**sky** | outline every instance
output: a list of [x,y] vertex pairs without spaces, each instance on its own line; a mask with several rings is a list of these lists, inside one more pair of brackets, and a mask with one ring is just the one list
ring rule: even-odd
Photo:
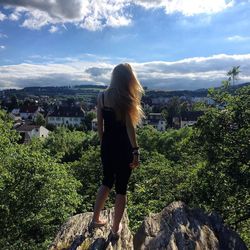
[[117,64],[126,62],[130,63],[142,85],[150,89],[167,90],[180,90],[185,89],[192,90],[220,86],[222,80],[228,79],[226,74],[232,67],[240,65],[240,74],[236,84],[250,82],[250,0],[83,0],[0,0],[0,89],[13,88],[21,88],[29,86],[69,86],[91,84],[109,85],[112,70]]

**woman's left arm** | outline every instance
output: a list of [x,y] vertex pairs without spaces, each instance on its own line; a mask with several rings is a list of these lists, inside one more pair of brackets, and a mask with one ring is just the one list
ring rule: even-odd
[[103,131],[103,118],[101,110],[101,104],[100,100],[102,91],[101,93],[100,91],[97,97],[97,126],[98,134],[100,141],[100,145],[102,141]]

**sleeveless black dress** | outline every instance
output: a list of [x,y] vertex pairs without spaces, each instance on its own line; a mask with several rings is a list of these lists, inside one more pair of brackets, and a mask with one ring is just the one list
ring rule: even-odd
[[109,107],[105,107],[104,102],[104,92],[102,92],[102,104],[103,102],[102,112],[104,123],[104,130],[101,145],[101,158],[103,170],[103,179],[102,184],[110,188],[110,190],[115,182],[115,189],[117,194],[121,194],[125,195],[126,193],[128,181],[132,171],[129,165],[133,160],[132,147],[127,132],[126,125],[121,122],[116,120],[116,116],[114,108]]

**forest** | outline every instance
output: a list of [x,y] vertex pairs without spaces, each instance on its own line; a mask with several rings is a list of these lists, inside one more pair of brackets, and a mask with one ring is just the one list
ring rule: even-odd
[[[138,143],[141,149],[141,163],[139,169],[134,169],[129,183],[127,211],[129,216],[131,230],[135,232],[145,216],[152,212],[158,212],[173,201],[179,200],[183,201],[191,207],[199,207],[208,212],[216,211],[232,229],[238,232],[249,248],[250,238],[249,234],[250,222],[250,196],[249,192],[250,170],[249,166],[250,146],[250,86],[241,87],[234,92],[229,91],[229,86],[225,83],[222,89],[209,89],[208,95],[218,104],[208,108],[195,125],[176,130],[172,129],[161,132],[148,125],[137,129]],[[72,215],[93,210],[96,193],[101,181],[102,174],[100,152],[100,142],[96,131],[71,131],[63,127],[56,129],[45,140],[33,139],[29,144],[18,144],[19,135],[12,128],[12,121],[2,109],[0,115],[0,248],[9,250],[16,249],[25,249],[29,250],[46,249],[63,223]],[[114,200],[115,194],[114,189],[105,207],[111,207]]]

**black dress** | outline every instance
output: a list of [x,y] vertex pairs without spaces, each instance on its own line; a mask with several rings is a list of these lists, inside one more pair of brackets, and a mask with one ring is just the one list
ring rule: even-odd
[[101,158],[103,170],[103,179],[102,184],[110,188],[110,190],[115,182],[115,189],[117,194],[121,194],[125,195],[126,193],[128,181],[132,171],[129,165],[133,160],[132,147],[127,132],[126,125],[121,122],[116,120],[116,116],[114,108],[109,107],[105,107],[104,102],[104,92],[102,92],[102,103],[103,101],[102,113],[104,121],[104,129],[101,146]]

